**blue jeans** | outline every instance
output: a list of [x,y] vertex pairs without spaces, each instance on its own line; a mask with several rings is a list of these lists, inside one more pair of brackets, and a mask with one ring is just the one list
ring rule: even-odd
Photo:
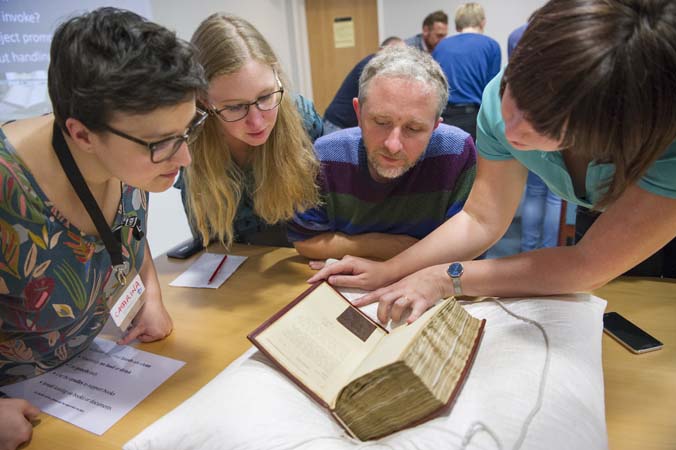
[[521,223],[522,228],[521,251],[528,251],[543,247],[555,247],[558,243],[558,238],[561,207],[561,199],[550,191],[547,186],[538,175],[529,171],[525,196],[523,201]]

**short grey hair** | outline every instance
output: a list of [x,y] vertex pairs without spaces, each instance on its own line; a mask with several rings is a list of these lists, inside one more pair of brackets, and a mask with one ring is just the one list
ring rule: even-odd
[[437,110],[437,119],[440,117],[448,102],[449,90],[448,83],[443,71],[439,65],[430,55],[412,47],[407,46],[401,47],[396,46],[383,48],[368,63],[364,68],[359,80],[359,92],[358,96],[360,107],[366,103],[369,86],[372,80],[377,77],[400,78],[415,80],[423,83],[436,93],[438,105]]

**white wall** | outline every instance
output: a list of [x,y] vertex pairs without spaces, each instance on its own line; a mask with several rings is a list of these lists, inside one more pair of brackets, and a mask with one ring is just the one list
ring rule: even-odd
[[[293,85],[292,89],[312,99],[304,8],[305,0],[206,0],[190,2],[183,0],[151,0],[153,20],[177,32],[180,37],[188,40],[200,22],[210,14],[221,11],[240,15],[257,27],[270,43],[280,59]],[[422,19],[431,12],[442,8],[449,16],[451,34],[455,32],[453,21],[455,10],[462,1],[434,0],[378,0],[379,14],[378,26],[381,42],[386,36],[395,35],[405,38],[421,32]],[[148,230],[148,238],[152,254],[159,255],[177,243],[189,237],[190,233],[178,190],[172,189],[160,194],[151,194]],[[506,62],[506,49],[507,37],[512,30],[524,23],[534,10],[543,4],[546,0],[521,0],[517,2],[498,0],[481,1],[487,16],[486,34],[497,40],[503,50],[503,66]]]
[[[405,39],[421,32],[423,19],[430,13],[441,9],[449,15],[449,35],[455,34],[454,16],[457,7],[466,1],[452,0],[417,0],[413,3],[409,0],[382,0],[378,5],[383,7],[380,12],[384,26],[384,34],[381,39],[394,35]],[[484,34],[493,38],[499,43],[502,50],[502,62],[504,67],[507,60],[506,48],[508,35],[516,28],[525,23],[533,11],[544,4],[546,0],[523,0],[515,1],[493,0],[478,1],[485,9],[487,23]]]
[[252,23],[266,38],[281,61],[284,68],[288,70],[293,83],[297,84],[298,79],[296,73],[290,69],[296,64],[294,42],[289,26],[292,22],[290,15],[291,2],[287,0],[204,0],[189,2],[182,0],[151,0],[152,14],[154,21],[176,31],[179,37],[189,40],[199,23],[211,14],[218,12],[224,12],[238,15]]

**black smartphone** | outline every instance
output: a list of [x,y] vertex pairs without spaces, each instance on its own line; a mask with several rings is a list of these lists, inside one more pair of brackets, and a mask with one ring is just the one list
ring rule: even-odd
[[638,354],[657,350],[663,347],[663,343],[658,340],[616,312],[608,312],[603,315],[604,331],[609,335],[632,352]]
[[167,252],[167,256],[173,258],[182,259],[186,259],[204,249],[201,238],[192,238],[178,244]]

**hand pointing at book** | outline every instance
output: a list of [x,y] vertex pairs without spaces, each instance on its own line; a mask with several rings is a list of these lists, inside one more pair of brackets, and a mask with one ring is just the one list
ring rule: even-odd
[[446,297],[447,283],[448,277],[445,270],[446,265],[432,266],[412,274],[393,284],[377,290],[357,300],[353,304],[359,307],[378,301],[378,320],[386,324],[389,318],[396,322],[405,319],[409,324],[418,319],[422,314],[440,299]]
[[417,319],[440,299],[452,294],[452,285],[446,271],[448,264],[437,265],[428,267],[405,277],[395,283],[397,270],[392,267],[392,260],[378,262],[358,257],[346,256],[339,261],[325,266],[309,279],[308,283],[315,283],[326,279],[332,286],[356,288],[367,290],[378,289],[354,302],[355,306],[359,307],[379,301],[378,312],[378,319],[385,324],[389,318],[398,322],[404,318],[410,324]]
[[344,257],[339,261],[326,265],[307,281],[310,283],[314,283],[324,280],[328,281],[331,285],[341,287],[359,288],[365,290],[372,290],[396,281],[396,278],[392,278],[388,274],[393,273],[386,268],[387,262],[379,262],[349,255]]

